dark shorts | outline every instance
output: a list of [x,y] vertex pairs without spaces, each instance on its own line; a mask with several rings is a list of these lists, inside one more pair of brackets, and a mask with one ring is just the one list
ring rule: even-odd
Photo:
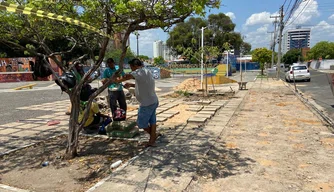
[[148,126],[156,124],[156,110],[159,104],[158,101],[157,103],[147,106],[140,106],[138,110],[138,113],[137,124],[140,129],[144,129],[150,127]]

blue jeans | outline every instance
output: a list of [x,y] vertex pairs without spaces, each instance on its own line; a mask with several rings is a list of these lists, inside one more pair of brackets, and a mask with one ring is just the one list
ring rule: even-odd
[[159,102],[156,103],[148,106],[141,106],[139,107],[138,112],[137,124],[140,129],[145,129],[152,125],[156,124],[156,110],[159,104]]

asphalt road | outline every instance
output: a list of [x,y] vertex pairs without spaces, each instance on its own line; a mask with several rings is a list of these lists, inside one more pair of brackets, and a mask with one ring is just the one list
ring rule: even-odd
[[[35,105],[62,100],[68,100],[69,98],[67,94],[65,93],[62,94],[60,89],[54,82],[38,81],[33,82],[1,83],[0,84],[0,124],[3,124],[12,122],[16,122],[23,119],[33,118],[44,115],[52,114],[52,111],[49,112],[44,110],[21,110],[16,108]],[[173,87],[177,86],[180,83],[187,78],[190,78],[190,76],[181,76],[174,78],[157,80],[156,85],[160,90],[157,94],[171,91]],[[32,84],[30,83],[34,83],[38,84],[32,89],[14,90],[12,89],[18,87],[25,85]],[[97,87],[102,85],[94,81],[91,86]],[[106,91],[101,94],[106,95],[107,93]]]
[[[334,106],[334,97],[331,91],[326,74],[327,73],[319,72],[314,70],[310,70],[311,76],[311,82],[296,82],[296,85],[298,89],[307,95],[309,95],[315,100],[318,105],[322,106],[331,118],[334,119],[334,108],[331,106]],[[293,82],[289,84],[293,85]]]
[[[16,122],[23,119],[33,118],[44,115],[52,114],[52,111],[49,112],[44,110],[21,110],[16,108],[35,105],[69,99],[66,93],[61,94],[60,88],[53,82],[38,81],[36,82],[29,82],[7,83],[0,83],[0,99],[1,103],[0,112],[0,124],[3,124],[12,122]],[[187,78],[198,77],[197,75],[175,75],[175,77],[173,78],[157,80],[155,85],[161,90],[157,93],[160,94],[171,91],[176,86]],[[252,72],[250,71],[243,75],[244,81],[253,81],[256,76],[259,72]],[[37,84],[33,89],[13,90],[13,88],[18,87],[24,85],[30,84],[35,83]],[[240,78],[239,73],[234,73],[231,78],[237,80]],[[91,86],[95,87],[102,86],[94,81]],[[103,93],[105,96],[106,92]]]

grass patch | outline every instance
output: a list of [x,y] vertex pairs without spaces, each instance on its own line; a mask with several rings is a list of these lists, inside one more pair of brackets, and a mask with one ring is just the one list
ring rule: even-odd
[[267,78],[269,76],[265,75],[257,75],[256,78]]

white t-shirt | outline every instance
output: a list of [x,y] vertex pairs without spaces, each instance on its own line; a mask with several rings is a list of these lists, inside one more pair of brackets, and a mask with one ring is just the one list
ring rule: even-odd
[[158,98],[155,91],[155,81],[152,74],[151,73],[147,68],[142,67],[132,72],[131,73],[135,79],[135,84],[136,82],[135,89],[136,98],[140,104],[140,106],[148,106],[154,104],[158,102]]

